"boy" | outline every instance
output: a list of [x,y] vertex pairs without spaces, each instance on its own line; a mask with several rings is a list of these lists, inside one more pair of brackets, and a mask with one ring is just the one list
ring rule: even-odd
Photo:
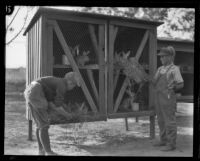
[[[49,136],[48,132],[49,126],[49,121],[48,114],[47,110],[49,105],[54,107],[59,113],[63,113],[64,109],[60,108],[56,108],[56,106],[59,107],[63,105],[64,103],[64,99],[63,99],[66,91],[71,90],[76,86],[80,86],[80,80],[76,72],[68,72],[65,76],[64,78],[60,78],[51,76],[42,77],[32,82],[26,89],[24,93],[25,98],[27,107],[30,109],[31,113],[36,124],[36,136],[38,143],[39,151],[39,155],[57,155],[51,149]],[[67,117],[70,118],[70,116],[67,112],[63,114]]]
[[162,48],[159,54],[162,65],[162,66],[158,68],[153,80],[150,82],[154,85],[156,93],[156,97],[155,106],[160,132],[160,142],[154,144],[154,146],[165,146],[160,150],[165,151],[171,151],[176,149],[176,143],[177,129],[175,112],[176,110],[176,98],[175,91],[179,90],[179,89],[183,88],[184,84],[184,82],[180,72],[179,68],[175,65],[173,63],[175,56],[175,51],[173,47],[171,46],[167,46],[169,47]]

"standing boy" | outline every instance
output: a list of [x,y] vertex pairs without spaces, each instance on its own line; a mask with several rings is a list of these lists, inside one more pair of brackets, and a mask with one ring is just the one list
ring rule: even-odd
[[158,122],[160,133],[160,142],[154,144],[154,146],[163,146],[162,152],[163,151],[171,151],[176,149],[176,142],[177,132],[176,117],[175,113],[176,109],[176,96],[175,91],[179,90],[179,89],[183,88],[184,84],[184,82],[179,69],[175,64],[174,66],[175,51],[173,47],[171,46],[167,46],[169,47],[162,48],[159,54],[162,65],[162,66],[158,68],[153,80],[151,81],[155,88],[156,94],[155,106]]

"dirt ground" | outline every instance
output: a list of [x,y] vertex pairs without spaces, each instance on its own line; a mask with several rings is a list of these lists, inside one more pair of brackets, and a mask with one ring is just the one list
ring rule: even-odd
[[[80,124],[73,124],[53,125],[49,130],[52,148],[53,150],[61,155],[72,156],[182,156],[187,156],[191,157],[193,154],[193,104],[187,104],[179,103],[177,110],[177,122],[178,126],[177,149],[171,152],[163,152],[158,148],[152,146],[152,142],[158,139],[159,132],[156,120],[156,137],[153,141],[149,137],[149,117],[140,117],[137,123],[134,118],[128,118],[129,126],[129,131],[126,131],[124,119],[110,119],[106,121],[93,122]],[[34,132],[35,132],[35,125],[33,125],[33,141],[28,141],[28,122],[25,117],[25,103],[22,94],[16,93],[6,93],[5,106],[5,127],[4,150],[4,155],[37,155],[37,144]]]

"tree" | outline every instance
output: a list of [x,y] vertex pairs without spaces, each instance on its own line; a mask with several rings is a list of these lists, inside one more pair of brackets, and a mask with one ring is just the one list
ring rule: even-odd
[[138,18],[146,20],[160,21],[164,22],[164,24],[158,27],[158,37],[178,38],[194,40],[194,9],[188,8],[143,8],[123,7],[83,7],[80,11],[96,13],[118,16],[123,16],[131,18]]
[[[30,12],[35,8],[31,6],[32,7],[25,6],[27,7],[23,6],[25,7],[18,6],[20,7],[14,7],[18,9],[12,13],[11,17],[7,16],[6,19],[6,45],[8,45],[12,43],[25,29],[27,22]],[[13,24],[16,23],[14,24],[18,23],[16,22],[19,17],[20,12],[22,12],[22,9],[26,9],[26,13],[23,18],[22,24],[16,24],[20,26],[18,26],[18,28],[15,27],[17,26]]]

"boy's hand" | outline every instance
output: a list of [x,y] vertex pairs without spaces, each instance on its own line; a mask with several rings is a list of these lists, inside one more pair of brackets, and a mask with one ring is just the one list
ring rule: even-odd
[[55,96],[54,101],[55,105],[57,106],[61,106],[64,102],[64,98],[60,96]]

